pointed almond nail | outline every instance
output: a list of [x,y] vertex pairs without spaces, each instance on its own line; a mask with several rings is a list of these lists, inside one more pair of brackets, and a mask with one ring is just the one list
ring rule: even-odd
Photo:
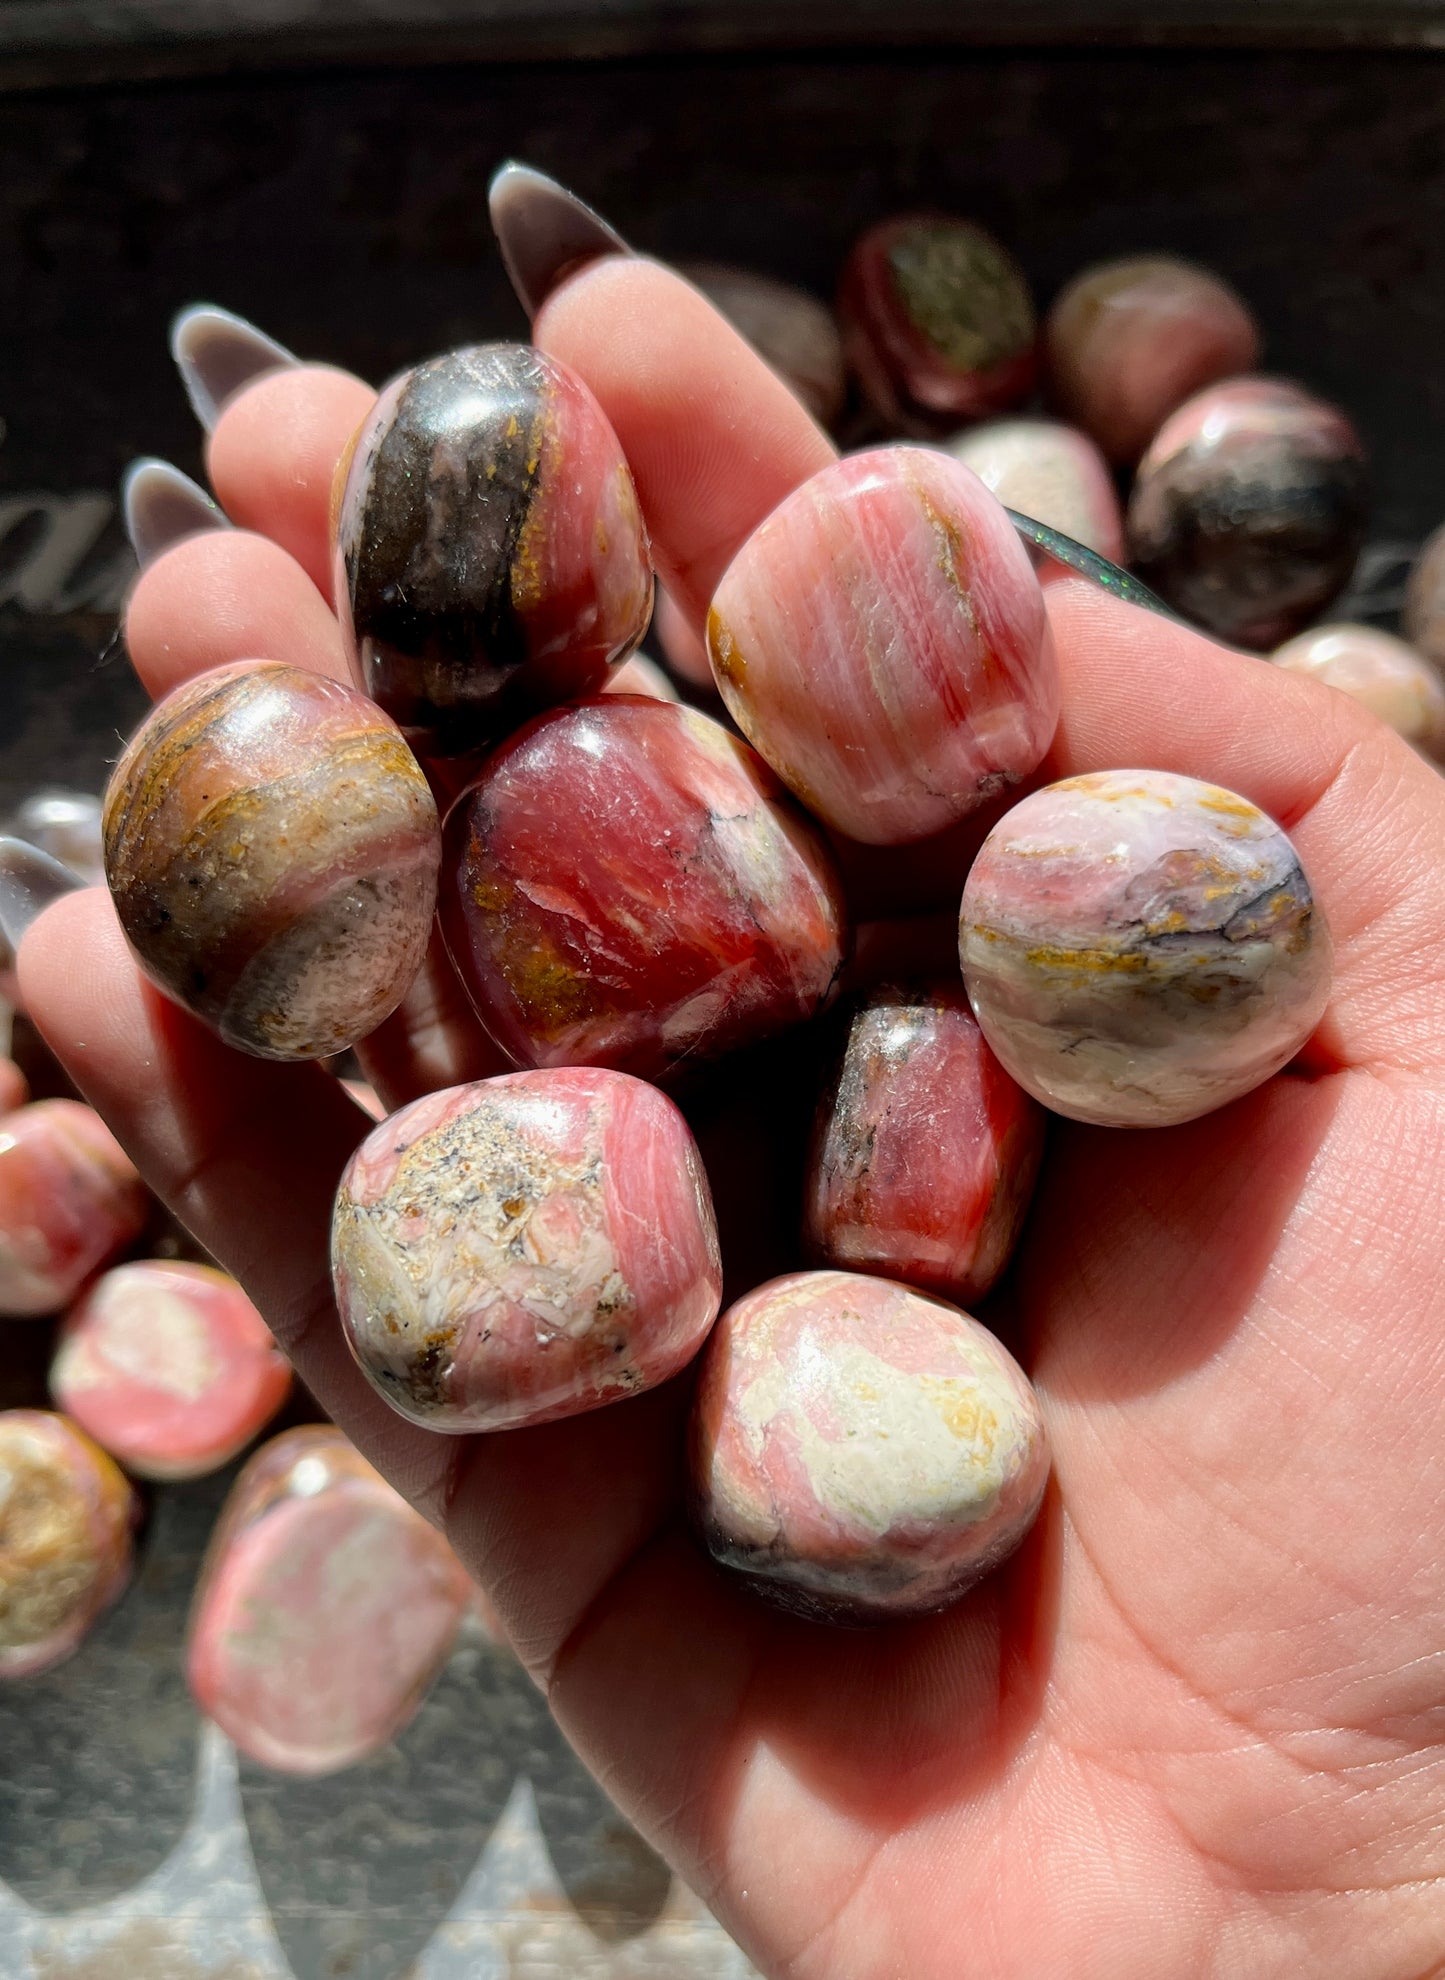
[[174,544],[197,533],[232,527],[214,499],[200,486],[169,463],[158,458],[142,458],[128,468],[122,480],[122,504],[127,534],[140,566],[144,568]]
[[214,428],[227,402],[246,385],[268,372],[298,364],[294,354],[241,317],[213,305],[194,305],[181,312],[171,324],[170,345],[188,400],[207,433]]
[[80,889],[86,884],[58,860],[19,839],[0,836],[0,932],[12,953],[16,952],[27,929],[46,907],[62,895]]
[[529,317],[534,317],[565,275],[586,262],[611,254],[629,254],[631,250],[619,234],[587,205],[553,179],[525,165],[509,161],[494,175],[489,188],[490,215],[508,276]]

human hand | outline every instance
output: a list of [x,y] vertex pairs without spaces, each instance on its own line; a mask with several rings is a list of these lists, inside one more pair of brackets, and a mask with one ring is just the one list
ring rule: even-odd
[[[1229,1109],[1180,1128],[1135,1135],[1055,1121],[1043,1183],[997,1323],[1033,1375],[1052,1439],[1056,1477],[1035,1532],[1015,1560],[944,1616],[865,1634],[835,1633],[769,1612],[725,1583],[688,1539],[678,1512],[683,1383],[560,1425],[467,1439],[437,1438],[392,1416],[349,1360],[332,1305],[326,1241],[336,1178],[369,1123],[326,1071],[241,1059],[140,979],[103,893],[61,899],[31,928],[19,961],[28,1010],[160,1195],[249,1290],[322,1403],[367,1455],[449,1532],[585,1760],[767,1971],[808,1980],[1037,1980],[1052,1975],[1407,1980],[1445,1960],[1441,1504],[1445,1491],[1439,1261],[1445,1231],[1445,980],[1433,883],[1445,860],[1445,781],[1355,704],[1067,580],[1048,587],[1065,710],[1042,778],[1136,764],[1204,776],[1247,794],[1292,834],[1336,940],[1335,994],[1305,1061]],[[576,272],[544,304],[534,334],[592,385],[632,461],[665,582],[696,622],[732,553],[779,498],[832,454],[805,414],[698,296],[654,263],[611,257]],[[333,467],[372,394],[343,373],[298,365],[259,380],[226,406],[209,445],[212,483],[239,531],[192,537],[148,568],[129,610],[128,644],[153,693],[230,659],[261,656],[347,676],[328,596],[327,506]],[[441,961],[367,1050],[368,1071],[389,1104],[498,1067]],[[865,904],[955,905],[971,836],[849,862]],[[773,1158],[763,1105],[735,1111],[710,1159],[737,1231]],[[870,956],[914,936],[871,929]]]

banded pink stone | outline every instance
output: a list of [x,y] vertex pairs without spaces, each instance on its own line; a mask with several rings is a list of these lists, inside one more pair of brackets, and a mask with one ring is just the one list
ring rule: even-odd
[[964,1305],[987,1294],[1006,1267],[1024,1222],[1043,1151],[1044,1116],[988,1049],[960,985],[880,986],[849,1016],[841,1059],[819,1105],[805,1197],[804,1238],[811,1255],[820,1264],[896,1277]]
[[186,1676],[199,1708],[251,1759],[283,1773],[314,1776],[332,1773],[374,1753],[408,1723],[448,1655],[472,1596],[471,1583],[444,1539],[365,1462],[340,1432],[327,1424],[290,1430],[262,1447],[242,1470],[222,1511],[203,1566],[187,1644]]
[[79,1102],[57,1098],[23,1106],[0,1119],[0,1316],[28,1317],[56,1312],[74,1298],[90,1275],[131,1244],[143,1230],[149,1214],[149,1198],[134,1167],[98,1116]]
[[589,1410],[651,1387],[678,1372],[695,1354],[718,1312],[721,1280],[715,1220],[700,1157],[682,1115],[657,1089],[621,1073],[591,1068],[561,1068],[509,1075],[443,1091],[406,1106],[366,1137],[343,1176],[335,1207],[332,1254],[338,1305],[348,1340],[363,1371],[398,1412],[435,1430],[458,1433],[539,1423]]
[[891,1281],[834,1270],[778,1278],[733,1304],[719,1322],[705,1357],[694,1409],[691,1456],[694,1514],[711,1555],[777,1604],[820,1619],[858,1623],[926,1613],[946,1607],[1017,1547],[1036,1516],[1049,1471],[1047,1442],[1036,1398],[1026,1377],[1000,1342],[960,1309]]
[[1037,579],[1004,510],[973,473],[940,451],[902,445],[856,454],[825,467],[785,499],[744,544],[720,582],[708,616],[709,649],[720,692],[742,731],[805,805],[841,833],[870,844],[897,844],[931,836],[1032,772],[1052,739],[1060,703],[1057,672]]

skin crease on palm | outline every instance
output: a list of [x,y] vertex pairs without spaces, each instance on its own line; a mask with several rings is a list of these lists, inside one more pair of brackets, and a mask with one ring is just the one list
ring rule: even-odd
[[[770,1974],[800,1980],[1406,1979],[1445,1972],[1445,1317],[1445,966],[1439,876],[1445,869],[1445,780],[1353,702],[1065,579],[1048,587],[1065,711],[1044,775],[1146,765],[1206,777],[1247,794],[1292,832],[1336,938],[1336,993],[1306,1060],[1230,1108],[1184,1128],[1130,1134],[1055,1122],[1043,1183],[998,1325],[1034,1375],[1054,1447],[1055,1477],[1038,1527],[1015,1560],[943,1617],[870,1632],[831,1631],[773,1615],[727,1585],[691,1546],[677,1514],[682,1384],[566,1424],[464,1441],[434,1438],[392,1416],[349,1362],[331,1304],[325,1251],[332,1189],[366,1122],[326,1072],[241,1059],[139,982],[103,893],[63,898],[28,933],[19,962],[24,994],[43,1031],[152,1183],[249,1290],[336,1421],[452,1536],[588,1764]],[[663,576],[694,619],[745,534],[831,448],[781,386],[679,278],[651,263],[614,257],[576,272],[544,306],[535,336],[594,387],[633,462]],[[128,644],[153,693],[216,663],[256,655],[345,674],[324,591],[331,469],[372,395],[343,374],[304,366],[257,381],[225,410],[210,446],[211,479],[239,531],[192,538],[148,568],[129,611]],[[387,1102],[496,1068],[439,965],[369,1050]],[[967,843],[871,859],[862,886],[940,908],[955,904]],[[766,1175],[766,1149],[739,1138],[733,1159]],[[873,927],[865,946],[884,970],[893,936]]]

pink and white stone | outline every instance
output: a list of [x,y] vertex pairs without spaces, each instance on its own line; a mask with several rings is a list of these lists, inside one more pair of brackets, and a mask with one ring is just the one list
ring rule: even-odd
[[1271,656],[1276,666],[1315,678],[1357,700],[1422,753],[1437,762],[1445,761],[1445,684],[1437,667],[1404,641],[1371,625],[1343,623],[1315,627],[1286,642]]
[[608,1064],[650,1079],[719,1055],[811,1017],[826,997],[841,967],[846,937],[841,885],[821,836],[791,803],[759,757],[717,722],[691,708],[638,697],[608,696],[540,717],[495,753],[447,819],[440,914],[448,951],[484,1025],[504,1052],[523,1065]]
[[734,1304],[720,1319],[704,1360],[693,1413],[691,1459],[693,1510],[709,1553],[775,1603],[820,1620],[861,1623],[929,1613],[949,1605],[1018,1547],[1037,1515],[1050,1468],[1047,1441],[1034,1390],[1004,1346],[972,1317],[953,1306],[893,1282],[836,1270],[777,1278]]
[[804,1241],[815,1263],[897,1278],[964,1305],[986,1296],[1009,1262],[1027,1213],[1043,1150],[1044,1117],[1040,1108],[1003,1069],[985,1042],[960,985],[880,986],[850,1017],[841,1061],[820,1102],[805,1193]]
[[900,446],[860,452],[822,469],[784,500],[749,538],[721,579],[708,615],[708,645],[720,692],[738,726],[806,806],[836,830],[868,844],[898,844],[931,836],[1032,772],[1052,739],[1059,707],[1058,677],[1038,582],[1004,510],[973,473],[938,450]]
[[1050,385],[1065,415],[1089,432],[1111,458],[1120,464],[1135,461],[1167,417],[1190,396],[1218,380],[1254,369],[1259,359],[1262,336],[1249,308],[1231,286],[1211,271],[1168,255],[1144,255],[1111,261],[1082,270],[1061,292],[1046,318],[1044,342]]
[[1350,577],[1363,542],[1367,515],[1367,481],[1362,441],[1344,412],[1286,380],[1239,377],[1208,388],[1184,403],[1161,427],[1139,464],[1127,511],[1126,530],[1130,562],[1171,606],[1220,637],[1248,647],[1271,649],[1308,622],[1336,596]]
[[28,1317],[54,1313],[74,1298],[88,1277],[138,1238],[149,1217],[149,1198],[136,1170],[97,1115],[79,1102],[54,1098],[24,1106],[0,1118],[0,1316]]
[[21,1678],[52,1667],[71,1655],[94,1623],[121,1594],[130,1577],[137,1504],[131,1487],[110,1458],[64,1417],[29,1409],[0,1413],[0,1678]]
[[133,1473],[144,1478],[172,1480],[202,1477],[230,1460],[268,1424],[290,1392],[291,1370],[260,1315],[235,1280],[209,1266],[179,1261],[145,1260],[114,1267],[95,1282],[66,1319],[51,1369],[50,1388],[58,1407]]
[[471,1598],[471,1583],[444,1539],[369,1466],[337,1429],[325,1424],[288,1431],[262,1447],[236,1480],[212,1538],[193,1607],[187,1650],[187,1679],[198,1706],[250,1758],[282,1773],[314,1776],[335,1772],[376,1752],[407,1724],[445,1662]]
[[1033,418],[991,422],[956,435],[948,444],[948,453],[975,473],[1003,505],[1059,531],[1117,563],[1123,556],[1123,520],[1112,477],[1100,450],[1086,434],[1056,422]]
[[342,1177],[333,1220],[332,1255],[337,1301],[347,1339],[366,1376],[399,1413],[434,1430],[461,1433],[545,1422],[603,1406],[669,1379],[694,1356],[716,1317],[722,1290],[716,1226],[702,1162],[682,1115],[655,1087],[603,1069],[565,1068],[504,1076],[435,1093],[402,1109],[367,1136]]
[[985,842],[964,886],[959,950],[969,996],[987,1041],[1009,1073],[1048,1108],[1076,1119],[1111,1126],[1156,1127],[1187,1121],[1242,1096],[1284,1067],[1319,1023],[1330,991],[1331,939],[1293,845],[1281,828],[1244,797],[1171,772],[1122,770],[1073,777],[1034,793],[1005,815]]

